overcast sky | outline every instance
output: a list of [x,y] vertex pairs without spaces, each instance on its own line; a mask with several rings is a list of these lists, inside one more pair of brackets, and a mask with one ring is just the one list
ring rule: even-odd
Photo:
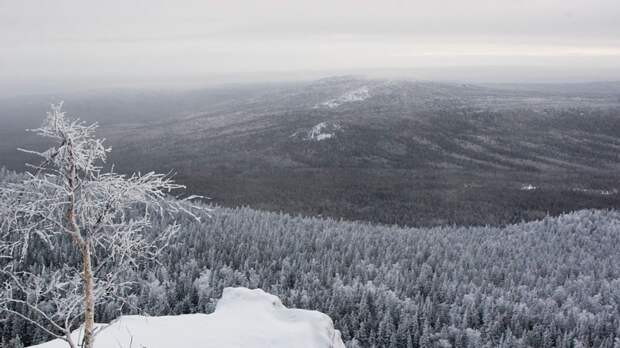
[[471,67],[505,67],[524,66],[561,73],[580,79],[620,79],[615,73],[620,70],[620,0],[375,0],[277,0],[243,1],[234,0],[170,1],[109,1],[59,0],[52,1],[0,0],[0,73],[5,88],[11,84],[22,87],[33,81],[68,81],[89,80],[110,83],[127,83],[133,80],[158,80],[261,73],[265,75],[278,72],[338,71],[372,69],[430,69],[434,71],[466,71]]

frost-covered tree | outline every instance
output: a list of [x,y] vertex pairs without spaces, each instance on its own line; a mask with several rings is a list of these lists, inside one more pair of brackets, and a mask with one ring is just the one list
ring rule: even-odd
[[[201,209],[184,200],[175,200],[168,197],[170,191],[183,188],[166,175],[151,173],[126,176],[103,170],[102,166],[110,149],[105,147],[103,141],[94,137],[97,124],[87,125],[80,121],[66,119],[61,103],[53,106],[42,126],[32,131],[55,142],[55,146],[43,152],[22,150],[43,157],[43,162],[18,182],[4,183],[0,188],[0,258],[2,287],[0,291],[0,310],[3,316],[20,317],[50,336],[65,340],[70,347],[91,348],[99,328],[95,324],[95,306],[105,303],[123,303],[123,296],[131,284],[124,275],[132,269],[139,269],[146,260],[152,260],[178,229],[173,219],[183,212],[198,220],[195,209]],[[158,233],[145,233],[154,214],[170,222]],[[83,323],[83,335],[78,343],[69,333]],[[63,266],[52,268],[60,260]],[[46,253],[40,253],[41,248],[48,249]]]

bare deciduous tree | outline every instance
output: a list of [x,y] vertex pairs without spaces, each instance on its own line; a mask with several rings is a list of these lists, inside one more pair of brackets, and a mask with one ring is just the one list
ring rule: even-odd
[[[171,217],[183,212],[198,220],[201,207],[189,203],[194,196],[181,200],[170,199],[167,194],[172,190],[184,188],[166,175],[152,173],[127,176],[103,171],[102,166],[110,149],[104,147],[102,140],[93,137],[97,126],[66,119],[61,103],[53,106],[42,126],[34,131],[54,141],[57,145],[43,152],[22,150],[43,157],[43,164],[35,166],[21,182],[5,183],[0,189],[0,258],[2,287],[0,291],[0,312],[22,318],[54,337],[64,340],[72,347],[92,348],[98,329],[95,325],[95,305],[116,300],[131,285],[123,281],[123,274],[131,267],[139,267],[142,259],[153,259],[178,229],[172,221],[165,230],[155,234],[144,233],[154,214]],[[45,264],[31,260],[40,248],[76,255],[62,255],[69,260],[62,269],[48,269]],[[79,342],[72,338],[71,332],[79,323],[83,323],[83,334]],[[136,211],[141,214],[136,218]]]

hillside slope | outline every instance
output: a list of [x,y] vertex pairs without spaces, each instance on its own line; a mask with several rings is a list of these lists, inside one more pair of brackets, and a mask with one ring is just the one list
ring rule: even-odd
[[[318,312],[298,309],[287,309],[276,296],[270,295],[259,289],[251,290],[244,288],[225,288],[213,314],[193,314],[174,316],[151,317],[137,316],[125,316],[102,328],[101,332],[97,337],[95,347],[101,348],[136,347],[161,348],[287,348],[291,347],[302,348],[344,348],[339,331],[335,330],[331,319],[326,315]],[[35,346],[31,348],[64,348],[68,345],[64,341],[57,340]],[[78,342],[80,333],[76,331],[73,338]]]
[[[174,171],[190,191],[212,197],[214,203],[229,206],[249,205],[259,209],[415,226],[446,224],[507,224],[585,208],[620,208],[620,84],[526,85],[481,86],[466,84],[365,79],[352,77],[339,77],[307,82],[241,86],[172,93],[149,93],[124,92],[67,96],[66,110],[84,119],[102,122],[101,134],[114,149],[112,156],[117,169],[128,172],[142,170]],[[15,151],[16,147],[28,148],[35,145],[22,129],[35,127],[48,106],[18,99],[0,102],[0,119],[5,127],[0,127],[0,160],[10,168],[20,169],[26,157]]]

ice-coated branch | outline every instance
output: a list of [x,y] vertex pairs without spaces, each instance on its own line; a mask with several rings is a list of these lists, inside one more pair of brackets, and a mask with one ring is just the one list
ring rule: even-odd
[[[53,140],[57,144],[46,151],[21,150],[42,158],[41,164],[29,166],[35,170],[29,173],[19,182],[3,183],[0,187],[0,285],[0,315],[21,317],[54,337],[63,337],[71,347],[81,346],[91,348],[95,339],[94,314],[95,305],[108,301],[119,302],[131,285],[123,278],[129,270],[137,268],[149,261],[157,261],[157,256],[179,229],[173,219],[180,213],[198,220],[206,209],[191,202],[194,197],[178,200],[171,197],[171,193],[185,187],[174,182],[170,175],[153,173],[125,175],[111,171],[105,173],[102,167],[110,150],[103,145],[103,140],[94,137],[98,124],[87,125],[80,121],[67,119],[61,104],[53,105],[41,127],[30,130]],[[45,255],[63,260],[64,268],[52,271],[34,262],[44,249]],[[69,334],[80,321],[84,326],[84,340],[79,343],[73,342]],[[151,219],[157,216],[171,220],[171,225],[159,231],[153,231]]]

